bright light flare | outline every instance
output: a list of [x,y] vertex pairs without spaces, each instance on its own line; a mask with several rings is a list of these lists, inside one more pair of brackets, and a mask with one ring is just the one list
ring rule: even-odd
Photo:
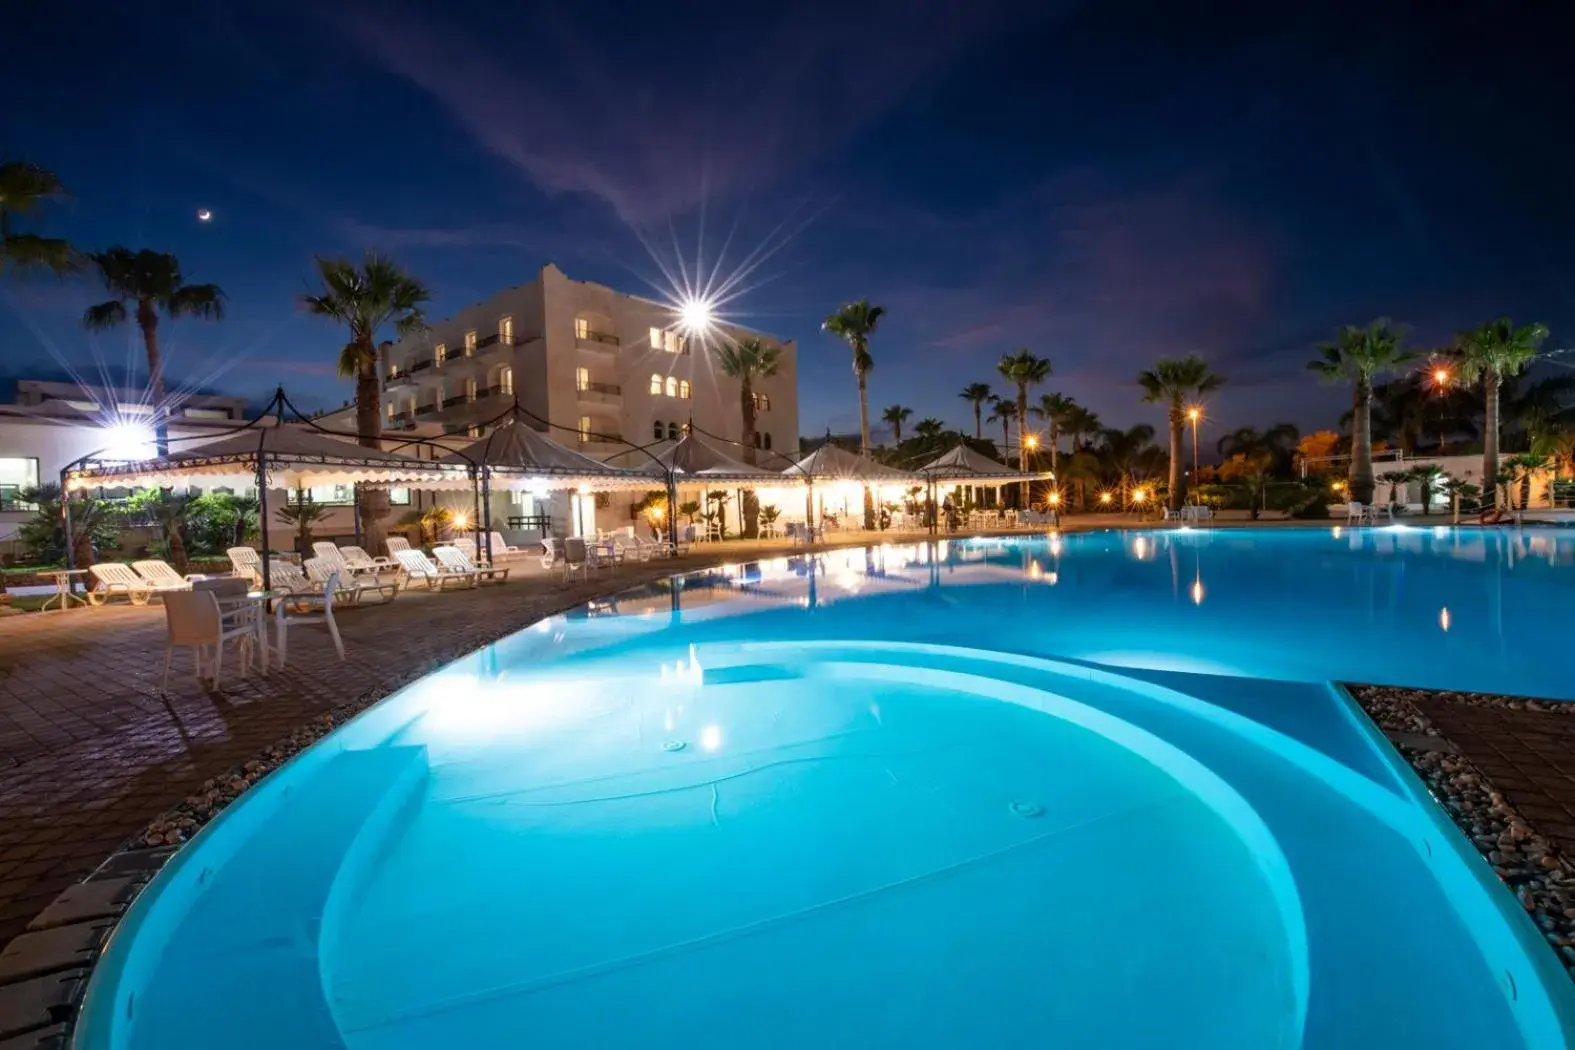
[[200,222],[207,223],[213,218],[213,214],[211,210],[207,208],[199,208],[196,213],[196,217]]
[[102,428],[104,447],[102,455],[104,459],[116,461],[137,461],[151,459],[157,455],[154,432],[151,427],[141,423],[121,421]]
[[461,531],[467,530],[470,526],[470,522],[469,515],[462,511],[453,513],[451,519],[452,525],[454,529]]
[[1434,384],[1440,388],[1448,386],[1452,379],[1452,374],[1447,368],[1441,367],[1433,369],[1432,376]]
[[1188,420],[1195,423],[1201,419],[1202,415],[1202,411],[1200,407],[1194,405],[1187,408],[1186,415]]
[[716,306],[708,297],[699,296],[685,298],[678,309],[680,323],[688,333],[698,335],[708,332],[716,320]]
[[1025,447],[1030,451],[1034,450],[1038,447],[1039,441],[1038,436],[1030,434],[1024,440]]
[[1205,590],[1200,578],[1197,578],[1191,586],[1190,591],[1190,597],[1195,605],[1201,605],[1205,596]]
[[1140,488],[1134,491],[1133,496],[1134,502],[1140,503],[1145,502],[1148,497],[1147,490]]

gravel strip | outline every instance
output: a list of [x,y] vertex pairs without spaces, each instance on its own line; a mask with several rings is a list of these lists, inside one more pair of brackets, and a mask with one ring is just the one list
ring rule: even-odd
[[[1487,860],[1537,924],[1571,977],[1575,980],[1575,869],[1556,844],[1538,834],[1534,826],[1507,801],[1472,762],[1462,756],[1434,750],[1423,750],[1394,742],[1434,797]],[[1412,701],[1419,698],[1441,699],[1482,707],[1495,707],[1563,713],[1575,712],[1575,705],[1516,698],[1424,691],[1386,687],[1358,686],[1350,691],[1378,726],[1388,733],[1417,734],[1443,739],[1443,735]]]

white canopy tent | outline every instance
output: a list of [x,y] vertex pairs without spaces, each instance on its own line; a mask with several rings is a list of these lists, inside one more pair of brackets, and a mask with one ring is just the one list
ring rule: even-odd
[[1052,480],[1054,476],[1051,472],[1027,472],[1012,468],[977,451],[964,444],[959,445],[921,467],[917,468],[916,473],[937,481],[950,481],[974,485],[999,485],[1030,481]]
[[884,503],[889,497],[905,495],[908,489],[920,484],[921,479],[912,473],[868,459],[843,449],[828,441],[782,472],[783,478],[802,480],[811,490],[805,503],[816,511],[811,521],[823,519],[827,493],[840,498],[844,513],[850,513],[848,502],[856,497],[863,505],[863,493],[867,489],[873,493],[878,502]]

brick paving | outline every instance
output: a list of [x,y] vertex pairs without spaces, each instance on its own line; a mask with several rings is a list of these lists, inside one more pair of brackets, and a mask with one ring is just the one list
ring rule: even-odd
[[385,694],[425,671],[548,615],[607,592],[670,574],[768,551],[780,556],[786,547],[754,548],[731,544],[672,560],[632,565],[564,585],[539,573],[498,586],[436,594],[408,590],[390,605],[348,609],[338,615],[348,660],[339,663],[325,632],[316,626],[291,630],[289,668],[243,680],[227,672],[220,691],[210,693],[192,679],[189,652],[177,652],[168,693],[160,693],[165,628],[162,607],[91,609],[0,618],[0,947],[8,943],[65,888],[80,880],[151,820],[181,801],[209,778],[246,762],[314,717]]
[[1553,840],[1565,857],[1575,858],[1575,715],[1503,706],[1482,706],[1436,696],[1412,701],[1434,725],[1544,837]]

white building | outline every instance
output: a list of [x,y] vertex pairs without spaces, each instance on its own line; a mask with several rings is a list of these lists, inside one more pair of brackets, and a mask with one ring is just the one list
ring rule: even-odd
[[[533,282],[513,287],[384,349],[384,409],[389,448],[403,434],[439,432],[457,438],[480,435],[483,424],[507,412],[517,400],[529,423],[559,442],[625,467],[649,461],[630,445],[653,445],[657,453],[692,421],[702,432],[743,443],[739,383],[723,375],[710,351],[682,331],[672,306],[570,278],[548,263]],[[795,344],[753,331],[746,333],[781,349],[777,375],[755,382],[757,444],[761,466],[784,468],[797,456],[798,418]],[[547,500],[516,492],[492,508],[495,518],[548,516],[557,528],[575,531],[589,524],[587,511],[562,495]],[[595,500],[595,524],[603,529],[628,524],[633,497],[604,494]],[[325,428],[354,431],[354,410],[342,409],[318,420]],[[731,333],[745,334],[738,326],[724,325]]]

